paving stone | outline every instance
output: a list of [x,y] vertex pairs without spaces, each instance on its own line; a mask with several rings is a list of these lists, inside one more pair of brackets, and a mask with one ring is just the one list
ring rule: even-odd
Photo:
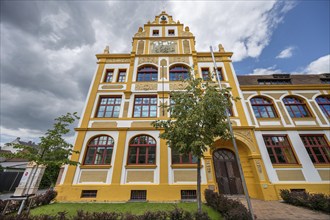
[[[280,201],[265,201],[254,199],[251,200],[253,210],[255,215],[257,216],[257,220],[308,220],[330,220],[330,216],[324,213],[311,210],[306,208],[300,207],[295,206],[284,203]],[[245,199],[239,198],[240,201],[246,206],[247,206]]]

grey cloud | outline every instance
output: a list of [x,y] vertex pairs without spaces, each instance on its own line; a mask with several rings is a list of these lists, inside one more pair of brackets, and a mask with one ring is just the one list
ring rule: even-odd
[[95,37],[90,18],[88,16],[87,9],[77,2],[58,2],[20,1],[1,1],[1,21],[26,32],[25,34],[30,34],[34,36],[37,41],[43,42],[46,48],[57,49],[63,47],[72,48],[86,44],[93,44],[95,41]]
[[[1,126],[10,129],[24,128],[43,131],[50,127],[54,118],[67,112],[81,111],[83,106],[90,83],[96,67],[95,53],[101,53],[105,45],[110,43],[112,51],[121,52],[129,51],[131,47],[131,38],[137,30],[147,19],[152,19],[159,11],[154,8],[155,4],[144,6],[135,2],[126,2],[122,4],[113,1],[111,5],[106,2],[50,2],[9,2],[1,2],[1,107]],[[150,18],[140,13],[145,9],[148,11]],[[95,22],[99,22],[101,30],[97,29]],[[100,37],[96,40],[96,31]]]
[[1,1],[1,22],[8,23],[18,28],[30,33],[37,33],[38,31],[38,24],[40,24],[41,18],[40,10],[36,2],[28,1]]
[[83,102],[81,100],[67,99],[60,99],[48,93],[28,90],[17,87],[11,86],[7,84],[1,84],[1,89],[7,92],[1,92],[1,125],[9,129],[28,128],[35,130],[39,130],[44,131],[51,127],[54,118],[67,112],[72,112],[80,110],[82,107]]

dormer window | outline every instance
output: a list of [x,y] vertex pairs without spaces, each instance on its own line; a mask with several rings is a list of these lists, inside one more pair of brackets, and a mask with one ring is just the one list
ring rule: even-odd
[[320,79],[322,84],[330,84],[330,78],[322,78]]
[[292,84],[290,76],[290,74],[272,74],[273,78],[268,78],[258,79],[258,84],[261,85],[279,85]]
[[286,79],[280,78],[276,78],[274,79],[258,79],[258,84],[261,85],[283,85],[292,84],[290,78]]
[[280,79],[289,79],[290,78],[290,74],[273,74],[273,78]]
[[153,30],[153,36],[159,36],[159,30]]
[[330,73],[326,73],[319,75],[321,76],[320,79],[322,84],[330,84]]
[[174,36],[175,34],[175,30],[174,29],[170,29],[169,31],[168,29],[168,35],[170,36]]

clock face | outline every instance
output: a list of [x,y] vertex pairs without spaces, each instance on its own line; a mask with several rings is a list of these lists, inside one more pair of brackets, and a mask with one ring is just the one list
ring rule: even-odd
[[177,49],[177,42],[175,41],[153,41],[151,44],[151,53],[176,53]]

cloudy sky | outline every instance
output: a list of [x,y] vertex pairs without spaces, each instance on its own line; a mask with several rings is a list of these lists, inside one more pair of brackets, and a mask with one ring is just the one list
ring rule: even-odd
[[182,23],[190,27],[191,32],[196,36],[197,51],[209,51],[209,45],[216,47],[221,42],[226,50],[234,52],[233,61],[237,74],[299,73],[304,74],[330,72],[329,19],[329,1],[184,1],[41,1],[1,1],[1,19],[0,23],[1,33],[1,125],[1,144],[12,141],[18,136],[27,141],[32,140],[38,142],[38,138],[53,124],[53,119],[67,112],[81,112],[91,80],[96,68],[95,54],[101,53],[106,45],[110,45],[110,52],[115,53],[130,52],[132,37],[142,25],[164,10]]

